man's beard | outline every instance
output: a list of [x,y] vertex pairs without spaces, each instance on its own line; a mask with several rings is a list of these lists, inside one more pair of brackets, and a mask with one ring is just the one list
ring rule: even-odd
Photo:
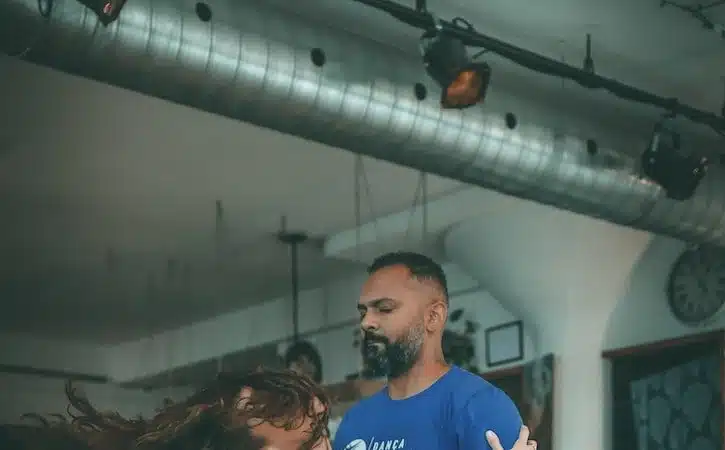
[[364,331],[362,350],[364,363],[367,369],[376,375],[383,376],[393,379],[400,377],[409,371],[418,359],[423,340],[423,331],[422,326],[416,325],[409,328],[402,337],[392,342],[387,337]]

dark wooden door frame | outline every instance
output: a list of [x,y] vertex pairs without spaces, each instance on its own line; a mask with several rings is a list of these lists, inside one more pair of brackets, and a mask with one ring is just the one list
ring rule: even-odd
[[602,357],[609,360],[627,356],[642,355],[659,351],[668,348],[700,343],[705,343],[710,342],[715,343],[719,342],[721,345],[725,345],[725,329],[713,331],[664,340],[635,345],[616,349],[607,350],[602,352]]
[[523,375],[524,368],[525,364],[520,364],[514,366],[490,371],[481,373],[480,376],[488,380],[494,380],[511,376],[519,375]]
[[[712,331],[670,339],[604,351],[602,353],[603,358],[611,361],[623,357],[642,355],[642,356],[669,348],[679,347],[694,344],[701,344],[712,343],[720,346],[721,350],[721,392],[723,408],[725,412],[725,329],[721,329]],[[722,449],[725,450],[725,422],[723,425],[723,445]]]

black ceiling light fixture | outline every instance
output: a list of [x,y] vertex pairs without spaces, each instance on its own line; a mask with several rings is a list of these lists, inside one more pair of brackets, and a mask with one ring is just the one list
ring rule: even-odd
[[440,102],[442,107],[446,109],[461,109],[473,106],[484,100],[491,76],[491,69],[488,64],[481,62],[474,62],[469,58],[466,47],[462,41],[445,33],[443,29],[438,26],[422,34],[420,45],[423,62],[427,73],[442,89]]
[[117,19],[122,9],[126,2],[126,0],[77,0],[91,10],[98,16],[100,22],[105,26],[107,26]]
[[[433,19],[434,26],[425,31],[420,40],[420,50],[426,72],[442,89],[440,102],[442,107],[446,109],[461,109],[473,106],[484,100],[491,76],[491,69],[488,64],[473,62],[469,56],[465,44],[459,39],[445,32],[440,21]],[[428,15],[426,0],[416,0],[416,12]]]
[[675,130],[672,115],[666,115],[656,124],[648,146],[641,156],[641,171],[643,175],[651,180],[663,189],[667,197],[674,200],[683,201],[692,197],[708,169],[708,159],[691,151],[683,149],[680,134]]

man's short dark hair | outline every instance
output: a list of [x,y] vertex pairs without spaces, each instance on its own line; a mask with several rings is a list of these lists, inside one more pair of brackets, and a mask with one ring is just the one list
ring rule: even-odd
[[368,268],[368,273],[372,274],[382,269],[393,266],[401,265],[407,268],[413,277],[423,280],[433,281],[439,285],[443,292],[446,302],[448,302],[448,289],[446,276],[441,266],[432,259],[425,255],[413,252],[403,251],[397,251],[385,254],[376,258]]

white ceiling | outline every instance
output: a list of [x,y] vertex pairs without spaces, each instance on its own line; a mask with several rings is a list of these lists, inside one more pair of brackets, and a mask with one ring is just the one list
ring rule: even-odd
[[[186,323],[288,293],[288,252],[272,238],[284,214],[290,226],[320,237],[354,226],[354,156],[343,151],[0,57],[0,72],[13,82],[0,84],[0,269],[1,329],[69,338],[111,342]],[[463,16],[485,33],[577,65],[583,60],[584,33],[592,32],[597,72],[717,112],[723,100],[725,41],[672,8],[660,9],[658,0],[543,0],[536,2],[521,0],[429,0],[429,7],[445,18]],[[414,52],[419,32],[352,0],[269,1],[302,14]],[[364,219],[405,208],[413,201],[419,176],[410,170],[367,159],[365,165],[372,193]],[[303,254],[303,282],[309,286],[357,269],[349,263],[324,260],[311,245]],[[561,81],[529,73],[493,57],[494,79],[560,93]],[[215,202],[221,199],[225,212],[225,257],[220,263],[215,250]],[[460,188],[457,183],[430,176],[429,185],[431,197]],[[592,93],[574,86],[566,95],[591,99]],[[629,111],[653,114],[651,110],[620,102]],[[594,102],[611,105],[612,97],[596,93]],[[725,22],[724,7],[713,10]]]
[[[0,294],[3,304],[0,329],[112,342],[145,332],[176,326],[289,293],[289,250],[275,241],[282,214],[287,216],[288,228],[307,232],[317,238],[355,225],[354,196],[354,155],[293,137],[3,58],[0,62],[0,72],[10,75],[14,83],[0,83],[2,136],[0,146]],[[371,195],[362,199],[363,220],[371,220],[370,206],[378,214],[400,210],[412,204],[418,184],[418,174],[407,169],[367,159],[364,163]],[[300,254],[302,282],[309,287],[354,270],[349,263],[324,260],[317,245],[310,245]],[[221,199],[224,210],[223,264],[218,269],[215,232],[215,203]],[[456,183],[429,176],[428,185],[431,197],[456,189]]]

